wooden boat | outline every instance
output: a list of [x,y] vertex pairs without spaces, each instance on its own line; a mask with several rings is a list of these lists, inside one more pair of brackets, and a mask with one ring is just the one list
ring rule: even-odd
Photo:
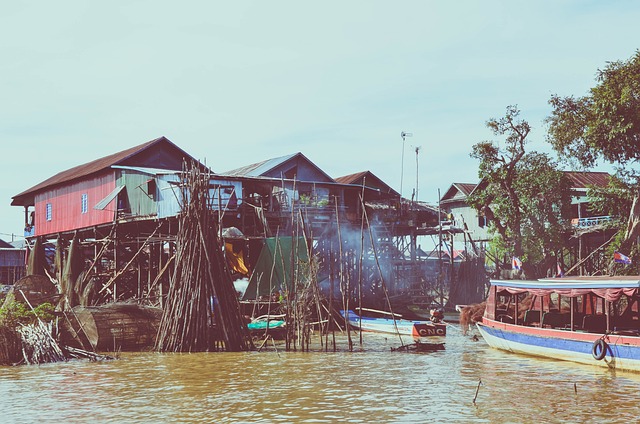
[[445,350],[445,343],[424,343],[417,340],[415,343],[401,346],[397,348],[391,348],[391,351],[398,352],[434,352],[438,351]]
[[260,336],[269,334],[276,339],[284,337],[286,330],[286,323],[284,319],[285,315],[263,315],[252,320],[247,326],[251,334],[255,336]]
[[525,281],[492,280],[483,320],[476,325],[484,338],[491,347],[511,352],[599,366],[628,371],[640,371],[640,276],[624,276],[620,277],[571,277]]
[[[410,320],[387,318],[377,318],[361,316],[350,310],[349,310],[346,316],[351,326],[362,331],[366,331],[389,334],[397,334],[418,337],[446,336],[446,324],[442,323],[434,323],[431,321]],[[345,318],[345,311],[341,309],[340,314]]]
[[[440,306],[436,305],[429,307],[424,307],[420,305],[412,304],[407,306],[407,310],[418,318],[428,320],[432,317],[432,311],[435,309],[440,310]],[[465,305],[456,305],[455,310],[451,311],[445,309],[443,313],[443,321],[450,323],[459,323],[460,310],[457,308],[467,306]]]

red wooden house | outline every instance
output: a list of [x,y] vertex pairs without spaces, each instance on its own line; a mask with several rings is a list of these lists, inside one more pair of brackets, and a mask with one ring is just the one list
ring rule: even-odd
[[[32,236],[49,235],[113,223],[118,216],[118,209],[133,202],[130,197],[136,193],[127,193],[122,184],[118,184],[126,168],[143,168],[181,171],[184,161],[197,161],[165,137],[161,137],[145,143],[61,172],[42,182],[14,196],[11,205],[24,206],[25,216],[25,235]],[[140,195],[146,194],[140,191]]]

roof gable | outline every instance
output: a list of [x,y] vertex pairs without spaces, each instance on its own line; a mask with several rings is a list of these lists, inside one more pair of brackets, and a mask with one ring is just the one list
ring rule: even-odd
[[476,188],[477,184],[467,183],[453,183],[450,187],[441,198],[441,202],[454,201],[460,200],[464,201],[475,188]]
[[289,155],[270,159],[225,172],[219,175],[234,177],[262,177],[275,178],[294,179],[305,182],[335,182],[332,178],[307,158],[301,152]]
[[103,171],[116,165],[129,166],[138,166],[178,170],[182,169],[183,160],[193,160],[205,169],[201,163],[185,152],[165,137],[161,137],[139,145],[63,171],[14,196],[11,204],[25,206],[33,202],[34,195],[38,192],[60,185],[68,183]]
[[335,181],[342,184],[363,185],[367,187],[376,189],[383,193],[399,197],[401,195],[370,171],[364,171],[362,172],[356,173],[336,178]]
[[578,189],[585,189],[590,186],[601,187],[606,187],[609,183],[611,177],[609,173],[605,172],[587,172],[565,171],[565,175],[570,179],[572,183],[572,187]]

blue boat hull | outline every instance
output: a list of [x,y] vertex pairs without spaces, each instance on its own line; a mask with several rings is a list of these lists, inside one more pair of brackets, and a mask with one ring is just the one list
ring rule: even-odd
[[[346,316],[351,326],[362,331],[390,334],[396,334],[419,337],[446,336],[446,324],[435,324],[430,321],[423,321],[417,320],[413,321],[401,319],[392,320],[394,319],[380,318],[362,317],[356,314],[352,311],[348,311]],[[345,312],[340,310],[340,314],[345,318]]]
[[540,328],[506,324],[486,319],[476,325],[485,340],[491,347],[515,353],[523,354],[605,367],[620,370],[640,372],[640,337],[624,336],[611,334],[607,335]]

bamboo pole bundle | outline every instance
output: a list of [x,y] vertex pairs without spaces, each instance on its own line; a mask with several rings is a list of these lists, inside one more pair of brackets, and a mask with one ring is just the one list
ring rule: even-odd
[[160,351],[183,352],[210,351],[216,348],[216,332],[226,351],[243,351],[252,348],[247,327],[243,320],[233,284],[222,253],[222,244],[218,236],[218,228],[209,188],[210,175],[202,172],[194,163],[188,170],[185,164],[185,176],[181,191],[183,204],[179,220],[179,229],[176,241],[175,269],[173,273],[156,343],[156,349]]
[[[21,337],[22,343],[22,350],[24,359],[27,364],[36,364],[66,361],[66,358],[62,350],[53,336],[53,322],[44,323],[36,314],[36,321],[34,324],[24,325],[17,330]],[[35,311],[24,292],[20,290],[22,297],[31,310]]]
[[53,362],[59,362],[66,361],[65,355],[52,337],[53,323],[51,322],[46,323],[38,322],[39,323],[21,326],[18,330],[22,340],[22,350],[24,359],[27,364],[39,364]]

